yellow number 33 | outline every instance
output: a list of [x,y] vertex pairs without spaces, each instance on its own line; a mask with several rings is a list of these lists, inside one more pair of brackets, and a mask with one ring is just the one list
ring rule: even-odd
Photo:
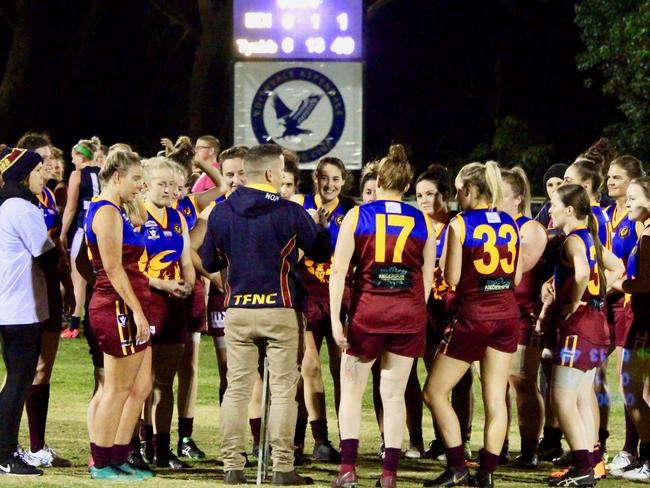
[[517,231],[510,225],[503,225],[499,228],[498,235],[501,238],[509,237],[507,244],[507,248],[509,256],[505,258],[500,258],[499,250],[496,246],[497,238],[497,234],[495,230],[492,226],[485,224],[480,224],[475,228],[472,238],[483,241],[483,246],[484,254],[482,258],[473,260],[475,267],[478,272],[485,275],[490,275],[494,273],[500,265],[504,273],[509,274],[515,272],[515,263],[517,251]]

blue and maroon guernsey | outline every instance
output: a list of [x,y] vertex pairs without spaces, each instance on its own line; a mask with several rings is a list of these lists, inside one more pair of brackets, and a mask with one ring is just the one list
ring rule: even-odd
[[599,239],[602,245],[608,249],[612,250],[612,224],[608,214],[599,204],[595,203],[591,206],[592,213],[596,219]]
[[[300,275],[310,297],[329,298],[329,277],[331,273],[331,261],[324,263],[317,263],[305,256],[299,267]],[[347,212],[355,206],[354,202],[348,199],[341,198],[332,212],[328,228],[330,233],[333,250],[335,248],[341,223]],[[310,210],[317,211],[321,205],[320,196],[317,194],[304,194],[299,196],[299,202],[305,210],[310,211]]]
[[38,196],[39,206],[43,214],[49,237],[56,242],[60,239],[60,236],[62,224],[62,220],[60,215],[58,212],[54,195],[50,189],[44,186],[40,195]]
[[620,212],[617,211],[616,205],[612,205],[605,210],[610,219],[612,230],[611,247],[611,251],[626,264],[629,256],[636,245],[639,236],[636,222],[630,220],[627,210]]
[[428,219],[420,210],[403,202],[390,200],[378,200],[352,209],[356,222],[354,228],[355,249],[351,264],[356,267],[349,315],[351,326],[373,333],[409,333],[418,332],[425,327],[427,315],[424,297],[422,270],[425,244],[432,231]]
[[[514,292],[522,315],[528,316],[532,314],[536,316],[540,313],[542,306],[540,295],[541,288],[545,280],[543,259],[540,259],[536,265],[530,270],[522,274],[520,283],[515,287]],[[525,225],[539,225],[546,231],[542,224],[535,220],[520,214],[516,217],[516,222],[520,232]]]
[[462,263],[461,274],[455,293],[453,308],[459,317],[475,320],[495,320],[520,317],[520,313],[514,294],[514,281],[520,242],[518,227],[513,218],[506,213],[483,207],[460,212],[454,219],[460,224],[460,242],[462,246]]
[[166,280],[181,280],[181,266],[180,262],[184,244],[182,228],[182,218],[180,212],[166,206],[163,220],[159,221],[147,206],[147,219],[141,227],[140,232],[145,240],[147,259],[146,265],[140,270],[150,277]]
[[[650,293],[646,293],[636,294],[626,295],[626,299],[629,298],[626,302],[626,306],[631,306],[632,316],[632,330],[629,334],[636,333],[632,331],[650,333],[650,322],[647,318],[650,314]],[[626,273],[628,280],[633,280],[639,276],[640,257],[639,252],[643,236],[639,236],[635,245],[627,260]]]
[[198,219],[198,211],[194,197],[191,195],[189,195],[179,200],[174,201],[172,207],[182,214],[187,224],[189,230],[193,229]]
[[113,202],[103,199],[91,202],[87,212],[84,226],[87,245],[96,278],[93,290],[93,301],[96,307],[105,303],[113,307],[115,302],[121,298],[110,282],[103,266],[97,243],[97,237],[92,227],[92,222],[99,211],[106,206],[111,206],[119,211],[122,218],[122,264],[126,272],[132,287],[135,293],[141,301],[149,297],[149,279],[139,270],[145,267],[148,260],[143,236],[134,228],[125,212]]

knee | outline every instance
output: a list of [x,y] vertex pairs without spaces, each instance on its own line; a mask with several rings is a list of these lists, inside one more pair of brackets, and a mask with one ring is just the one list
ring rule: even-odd
[[317,379],[321,377],[321,366],[319,358],[314,357],[310,354],[305,354],[302,363],[301,369],[303,378],[307,381],[310,379]]
[[433,385],[427,385],[424,389],[422,395],[425,403],[429,408],[433,408],[436,405],[446,402],[448,403],[449,392],[441,391],[441,389],[437,388]]
[[[151,382],[141,382],[141,384],[137,384],[132,387],[129,392],[129,397],[140,403],[144,403],[150,396],[152,390],[152,386]],[[168,391],[172,391],[169,388]]]

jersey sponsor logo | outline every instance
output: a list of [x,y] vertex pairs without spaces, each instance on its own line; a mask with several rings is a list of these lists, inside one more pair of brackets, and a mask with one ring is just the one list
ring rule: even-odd
[[156,222],[152,220],[149,220],[144,223],[145,227],[157,227],[157,223]]
[[213,329],[225,329],[225,312],[221,311],[213,311],[210,315],[210,324]]
[[497,277],[499,278],[485,280],[483,284],[483,292],[490,292],[507,290],[512,287],[512,282],[509,280],[501,277]]
[[[346,114],[344,99],[335,83],[322,73],[313,69],[298,66],[281,70],[273,74],[262,83],[254,96],[251,108],[251,125],[256,138],[261,143],[272,142],[296,151],[302,163],[316,160],[328,153],[334,148],[340,139],[345,126]],[[329,100],[329,106],[321,100]],[[317,118],[320,123],[313,123]],[[323,125],[322,120],[327,120]]]
[[394,289],[407,289],[412,287],[412,280],[411,271],[405,267],[393,264],[388,266],[374,266],[371,271],[372,283],[375,288]]
[[233,296],[235,305],[276,305],[278,301],[278,293],[260,294],[255,293],[251,294],[238,294]]
[[163,235],[168,238],[172,237],[172,231],[167,231],[166,229],[164,232],[163,230]]

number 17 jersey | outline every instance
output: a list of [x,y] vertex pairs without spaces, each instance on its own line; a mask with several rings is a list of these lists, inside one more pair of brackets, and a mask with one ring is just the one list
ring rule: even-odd
[[514,219],[506,213],[487,208],[478,208],[462,212],[455,217],[460,229],[459,241],[462,246],[462,260],[461,275],[456,290],[454,306],[459,316],[474,320],[496,320],[520,317],[520,313],[514,293],[515,273],[520,244],[518,228]]
[[422,271],[425,244],[432,232],[429,221],[421,211],[401,201],[379,200],[353,209],[356,220],[354,233],[355,247],[352,264],[356,266],[351,307],[349,313],[351,326],[373,333],[384,333],[417,332],[426,325],[426,315]]

